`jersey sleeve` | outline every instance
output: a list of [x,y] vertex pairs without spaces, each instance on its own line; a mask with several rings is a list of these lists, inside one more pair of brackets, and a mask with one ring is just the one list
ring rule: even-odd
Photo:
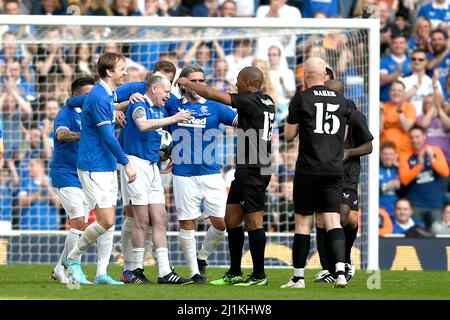
[[88,95],[80,95],[73,97],[69,98],[66,102],[66,105],[73,108],[77,108],[76,107],[80,108],[82,107],[87,96]]
[[57,116],[55,120],[54,127],[54,129],[55,135],[59,130],[64,129],[70,131],[71,127],[71,120],[69,117],[67,111],[66,113],[66,109],[62,109]]
[[111,112],[111,107],[107,100],[105,99],[99,98],[94,101],[95,106],[93,109],[93,118],[95,123],[97,127],[100,127],[104,125],[111,125],[113,121],[113,116]]
[[142,102],[138,102],[136,103],[131,103],[128,108],[129,108],[130,112],[130,116],[132,120],[135,112],[139,109],[141,109],[145,112],[144,104]]
[[236,126],[237,122],[237,118],[238,116],[237,112],[230,107],[222,104],[218,104],[220,112],[219,117],[219,121],[224,124],[230,126]]
[[291,100],[289,106],[289,111],[287,119],[287,123],[292,124],[298,124],[299,122],[298,113],[298,109],[300,104],[300,100],[298,95],[297,92]]
[[147,87],[146,82],[130,82],[122,85],[118,87],[116,91],[115,90],[114,102],[122,102],[128,100],[131,95],[135,93],[138,93],[145,94],[147,90]]
[[369,130],[365,116],[360,112],[355,110],[352,116],[350,124],[352,128],[352,135],[354,140],[357,146],[358,145],[359,146],[365,143],[373,140],[374,138]]

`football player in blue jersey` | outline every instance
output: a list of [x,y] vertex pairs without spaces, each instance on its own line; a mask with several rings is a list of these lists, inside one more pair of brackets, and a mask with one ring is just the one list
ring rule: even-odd
[[[122,190],[123,204],[131,204],[134,218],[134,225],[132,231],[133,276],[130,283],[143,284],[149,283],[143,272],[145,235],[151,217],[153,232],[153,240],[159,272],[158,283],[163,284],[183,284],[192,283],[191,279],[181,278],[170,268],[166,234],[168,220],[165,205],[164,190],[158,165],[160,158],[161,133],[162,127],[189,120],[192,116],[189,111],[181,110],[168,117],[164,107],[170,96],[171,83],[166,77],[155,75],[150,77],[147,83],[147,92],[145,96],[145,103],[139,102],[129,105],[126,112],[127,122],[124,132],[124,150],[137,173],[138,177],[133,183],[122,183]],[[123,169],[120,176],[125,177],[127,172]]]
[[[180,86],[181,99],[171,100],[166,104],[166,109],[169,115],[175,114],[180,110],[189,110],[193,116],[188,121],[171,125],[170,129],[174,142],[174,148],[172,154],[174,164],[173,171],[173,188],[178,220],[180,225],[179,242],[190,272],[191,279],[198,284],[206,284],[206,260],[217,247],[224,237],[226,227],[224,222],[227,198],[227,192],[225,183],[220,171],[220,165],[216,158],[217,138],[222,133],[218,130],[220,125],[237,126],[237,112],[230,107],[218,102],[204,99],[191,89]],[[206,233],[204,244],[198,254],[195,236],[196,220],[200,216],[209,217],[211,224]],[[200,84],[205,84],[205,72],[198,66],[186,66],[179,76]],[[203,215],[200,208],[202,201],[204,205]]]
[[[114,134],[115,118],[116,111],[113,99],[113,91],[123,82],[123,78],[126,73],[125,57],[115,53],[106,53],[99,58],[97,67],[100,80],[88,95],[83,105],[81,120],[82,129],[80,137],[79,155],[77,163],[78,175],[84,190],[89,209],[95,209],[97,221],[93,223],[88,227],[64,260],[64,266],[68,268],[69,275],[77,282],[82,283],[87,281],[80,264],[81,257],[87,250],[89,246],[110,229],[114,228],[115,216],[115,207],[117,199],[118,186],[116,172],[118,162],[122,164],[126,173],[128,183],[132,183],[136,178],[136,173],[122,149]],[[94,284],[122,285],[123,282],[113,280],[105,271],[105,274],[97,275]],[[112,240],[109,244],[110,254],[112,250]]]
[[[52,184],[70,221],[70,229],[66,238],[63,252],[59,260],[52,273],[52,277],[62,283],[68,283],[69,280],[66,275],[62,264],[62,260],[66,254],[72,250],[76,241],[80,238],[85,228],[89,212],[81,184],[78,177],[76,167],[77,162],[81,127],[81,118],[82,106],[76,107],[65,105],[59,112],[55,120],[54,127],[54,155],[50,165]],[[71,86],[72,96],[89,93],[95,84],[94,78],[79,78],[74,81]],[[105,233],[102,237],[106,237]]]

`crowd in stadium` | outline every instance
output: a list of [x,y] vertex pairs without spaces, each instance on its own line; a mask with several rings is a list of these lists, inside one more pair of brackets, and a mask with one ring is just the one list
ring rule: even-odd
[[[74,36],[69,28],[41,30],[33,26],[0,26],[0,101],[5,150],[0,173],[0,220],[9,222],[14,230],[66,229],[64,213],[48,178],[54,138],[53,121],[70,94],[70,82],[79,77],[96,77],[96,62],[101,54],[109,52],[123,53],[127,58],[128,81],[144,81],[159,59],[171,60],[179,70],[186,65],[195,63],[204,69],[208,85],[225,92],[234,92],[237,73],[245,66],[255,65],[266,75],[265,92],[273,97],[277,107],[276,120],[280,135],[274,135],[274,155],[279,165],[271,181],[268,192],[266,231],[294,231],[293,186],[297,145],[283,143],[282,126],[287,115],[289,102],[296,90],[302,88],[302,63],[307,56],[319,56],[330,62],[338,78],[346,84],[346,96],[355,97],[357,105],[364,103],[367,81],[360,67],[364,62],[360,39],[351,49],[345,37],[323,38],[321,42],[302,37],[264,46],[252,39],[163,43],[150,42],[131,44],[108,41],[108,28],[93,29],[93,38],[104,40],[102,45],[83,43],[77,45],[49,44],[18,44],[17,40],[37,38],[50,39],[68,39]],[[450,232],[450,195],[449,189],[450,131],[450,41],[448,36],[450,20],[450,2],[446,0],[388,0],[384,1],[368,0],[292,0],[190,0],[113,0],[61,1],[55,0],[30,1],[22,0],[0,0],[0,14],[72,15],[75,4],[82,15],[146,16],[245,17],[290,19],[339,17],[343,18],[379,16],[381,24],[380,63],[380,234],[405,233],[415,225],[437,234]],[[170,177],[166,177],[166,202],[171,219],[170,230],[178,230]],[[233,176],[232,167],[224,166],[225,177],[229,184]],[[233,131],[225,129],[225,134],[233,135]],[[118,212],[118,225],[123,216]]]

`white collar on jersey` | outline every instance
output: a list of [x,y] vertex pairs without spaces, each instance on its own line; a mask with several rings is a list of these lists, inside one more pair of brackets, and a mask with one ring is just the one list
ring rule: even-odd
[[151,100],[147,95],[148,94],[144,94],[144,97],[150,106],[150,107],[154,107],[154,104]]
[[82,109],[78,107],[74,107],[74,110],[78,113],[82,113]]
[[102,85],[107,92],[109,96],[113,96],[113,92],[110,88],[108,84],[102,79],[100,77],[100,82],[99,80],[100,85]]
[[[205,104],[207,100],[205,98],[201,97],[197,103],[201,104]],[[189,103],[189,102],[186,97],[183,97],[182,100],[182,104],[185,104]]]

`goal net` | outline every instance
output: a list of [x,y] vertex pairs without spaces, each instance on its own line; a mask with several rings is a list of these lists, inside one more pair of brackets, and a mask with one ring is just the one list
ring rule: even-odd
[[[276,113],[273,140],[273,176],[267,192],[266,214],[264,225],[267,232],[266,265],[275,267],[292,266],[291,249],[294,227],[292,186],[298,145],[284,142],[283,125],[288,112],[289,101],[295,91],[302,89],[303,63],[308,57],[317,56],[324,58],[333,70],[336,78],[345,84],[345,97],[352,99],[367,118],[374,137],[378,132],[378,72],[377,21],[353,19],[303,20],[296,22],[273,19],[222,19],[121,17],[29,16],[3,16],[0,25],[0,101],[5,153],[1,162],[0,189],[0,264],[29,263],[56,263],[63,248],[68,225],[67,218],[51,186],[49,170],[53,149],[53,119],[70,95],[70,83],[78,77],[96,77],[96,63],[99,56],[106,52],[119,52],[127,57],[128,81],[145,81],[159,59],[172,61],[180,72],[184,65],[197,64],[205,70],[207,84],[225,92],[234,92],[237,73],[244,67],[252,64],[261,68],[266,78],[264,90],[276,100]],[[377,225],[378,217],[378,143],[375,139],[373,155],[363,158],[359,189],[360,205],[360,232],[355,246],[353,259],[357,267],[378,269]],[[168,236],[171,264],[184,266],[184,259],[179,249],[177,233],[178,227],[172,189],[171,174],[163,177],[169,218]],[[233,178],[235,140],[231,129],[223,127],[220,147],[222,171],[228,186]],[[116,232],[111,263],[121,264],[120,228],[125,213],[118,197]],[[209,259],[210,266],[226,266],[229,262],[226,238]],[[308,267],[320,267],[313,236]],[[209,221],[199,221],[198,242],[200,246]],[[96,262],[96,250],[92,247],[85,258],[87,262]],[[246,242],[243,264],[251,267],[251,259]],[[155,263],[150,253],[146,260],[147,264]],[[179,96],[178,90],[173,87],[173,92]]]

